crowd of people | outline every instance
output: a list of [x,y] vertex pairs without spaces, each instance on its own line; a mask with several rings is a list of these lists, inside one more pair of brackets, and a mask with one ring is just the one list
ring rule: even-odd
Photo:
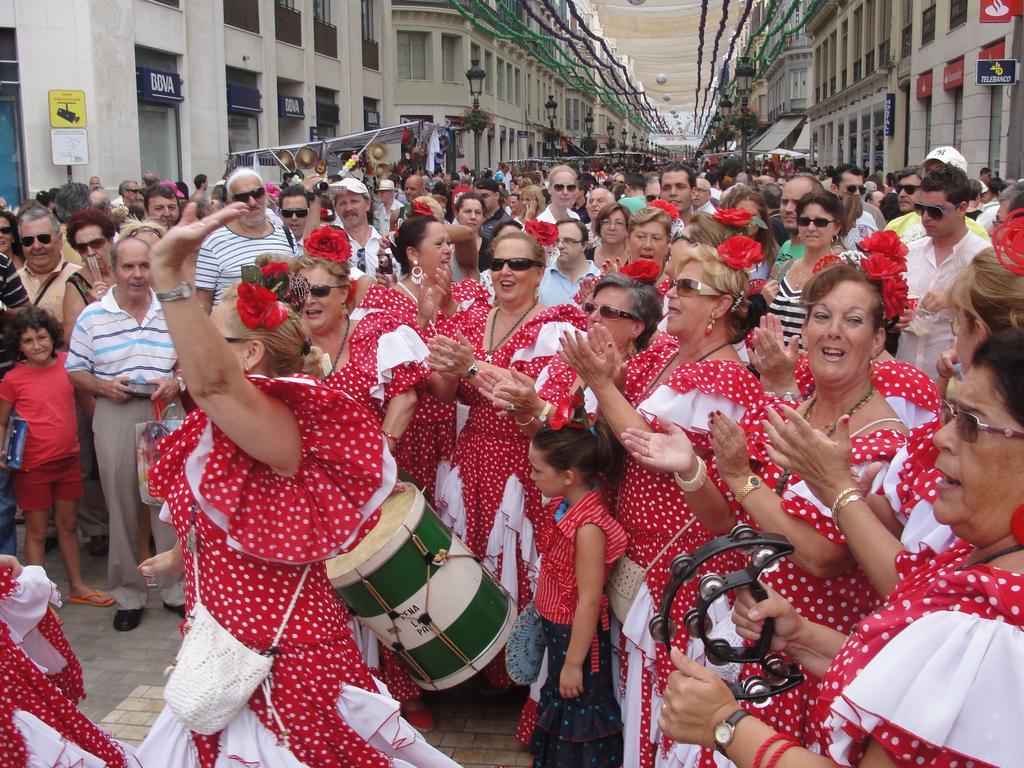
[[[533,625],[546,650],[515,733],[539,767],[1019,765],[1013,723],[1024,721],[1024,400],[1024,183],[969,177],[967,161],[952,147],[937,147],[918,165],[875,179],[854,166],[730,177],[711,166],[517,168],[386,178],[287,176],[279,187],[246,166],[215,182],[123,181],[110,201],[99,179],[65,185],[0,214],[0,261],[5,340],[0,356],[0,445],[17,429],[28,435],[0,476],[0,750],[19,766],[409,765],[454,766],[421,736],[438,724],[400,644],[375,636],[334,593],[324,562],[351,551],[375,529],[383,503],[413,484]],[[143,622],[150,589],[182,620],[185,641],[167,689],[167,705],[140,748],[122,745],[78,713],[82,672],[49,607],[62,599],[40,565],[52,540],[65,562],[68,601],[113,610],[113,628],[131,632]],[[785,537],[794,551],[762,577],[765,600],[742,588],[711,605],[706,629],[690,619],[706,580],[684,582],[669,610],[669,638],[651,629],[679,557],[738,527]],[[805,682],[771,696],[744,697],[754,665],[725,664],[714,643],[756,643],[771,620],[771,650],[798,665]],[[516,687],[500,652],[471,683],[486,697]],[[83,582],[81,546],[108,563],[105,585]],[[140,482],[139,454],[148,429],[168,430]],[[746,565],[736,553],[703,566],[701,577]],[[237,679],[268,658],[247,689]],[[19,559],[16,515],[26,526]]]

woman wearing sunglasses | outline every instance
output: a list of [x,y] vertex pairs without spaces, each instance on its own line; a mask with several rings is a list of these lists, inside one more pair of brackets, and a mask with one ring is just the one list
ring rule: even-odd
[[802,257],[784,262],[777,269],[773,278],[779,282],[778,292],[769,306],[769,312],[779,317],[786,342],[795,336],[800,336],[806,314],[806,310],[801,298],[803,287],[813,276],[820,261],[832,254],[834,249],[839,248],[839,237],[843,230],[843,203],[836,195],[825,191],[809,192],[799,199],[796,207],[798,231],[805,252]]
[[114,282],[109,254],[112,246],[115,232],[113,223],[107,215],[94,208],[86,208],[73,215],[66,224],[66,235],[71,246],[80,256],[85,266],[68,278],[67,284],[75,290],[66,290],[63,299],[63,322],[65,338],[69,338],[80,313],[90,303],[100,300]]
[[18,238],[17,219],[11,211],[3,209],[0,213],[0,254],[11,260],[17,270],[24,268],[24,260]]
[[[494,379],[483,375],[486,370],[506,379],[518,372],[535,379],[555,355],[562,331],[582,329],[586,321],[580,309],[567,304],[549,308],[538,302],[537,294],[545,265],[544,249],[533,236],[508,227],[493,241],[491,275],[495,295],[494,308],[485,314],[475,314],[461,329],[463,342],[440,335],[432,338],[430,364],[437,371],[461,376],[456,397],[469,407],[468,418],[456,441],[450,473],[438,491],[438,508],[444,519],[510,593],[521,609],[531,600],[538,571],[534,535],[543,511],[540,493],[530,478],[529,440],[517,424],[531,420],[513,408],[496,408],[490,392]],[[490,685],[502,689],[510,686],[502,656],[485,671]],[[504,558],[501,553],[514,551],[517,556]]]
[[[774,619],[773,650],[787,653],[821,679],[803,742],[807,751],[755,715],[732,721],[732,729],[720,725],[740,709],[735,699],[718,677],[679,655],[664,699],[660,723],[671,738],[712,748],[716,743],[739,768],[756,766],[759,754],[785,766],[813,768],[837,765],[888,766],[1009,766],[1021,762],[1019,725],[1024,719],[1021,691],[1024,684],[1024,504],[1024,331],[1017,328],[1000,332],[980,345],[953,402],[944,407],[946,424],[934,435],[935,465],[939,474],[934,516],[953,530],[957,540],[944,554],[900,552],[895,565],[901,578],[886,604],[845,633],[816,622],[801,605],[774,592],[757,604],[747,592],[739,594],[733,616],[740,636],[754,641],[762,634],[765,619]],[[835,451],[832,442],[797,416],[785,422],[771,413],[774,454],[785,466],[798,456],[800,464]],[[836,499],[838,522],[855,514],[872,515],[857,493],[850,494],[849,478],[836,478],[835,483],[814,488],[819,497]]]
[[[602,415],[630,449],[631,444],[624,434],[649,435],[663,432],[674,424],[696,443],[700,452],[708,453],[708,415],[717,410],[739,420],[757,411],[763,395],[756,378],[745,367],[732,345],[748,333],[749,283],[747,269],[761,259],[758,247],[747,238],[733,238],[718,249],[696,245],[679,263],[680,269],[669,292],[666,330],[652,347],[623,363],[606,330],[597,327],[587,340],[573,336],[563,340],[562,357],[594,392]],[[708,476],[709,467],[695,459],[677,475],[643,465],[633,450],[620,484],[615,515],[629,535],[627,568],[643,573],[643,581],[622,623],[621,654],[626,660],[623,683],[627,705],[623,707],[627,762],[651,767],[661,738],[649,715],[671,668],[666,648],[656,647],[647,626],[668,580],[670,560],[683,551],[692,551],[714,534],[730,530],[734,517]],[[689,506],[706,498],[718,503],[720,510],[700,524],[686,526],[692,515]]]

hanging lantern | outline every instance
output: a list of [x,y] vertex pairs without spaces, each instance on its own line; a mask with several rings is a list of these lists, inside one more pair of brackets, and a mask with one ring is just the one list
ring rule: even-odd
[[646,0],[628,0],[631,5],[638,6],[643,4]]
[[664,94],[662,98],[663,98],[663,101],[667,102],[671,102],[672,98],[671,94]]
[[667,75],[663,74],[656,74],[656,82],[661,85],[666,84],[668,80]]

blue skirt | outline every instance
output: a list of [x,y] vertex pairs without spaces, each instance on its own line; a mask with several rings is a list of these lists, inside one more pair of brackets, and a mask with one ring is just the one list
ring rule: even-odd
[[548,654],[548,677],[540,693],[537,722],[530,744],[530,751],[534,756],[533,768],[619,768],[623,760],[622,726],[620,709],[614,697],[611,670],[611,648],[609,631],[598,628],[599,666],[597,673],[592,671],[589,651],[583,665],[583,693],[574,699],[564,700],[559,694],[559,681],[571,637],[572,626],[556,624],[541,618]]

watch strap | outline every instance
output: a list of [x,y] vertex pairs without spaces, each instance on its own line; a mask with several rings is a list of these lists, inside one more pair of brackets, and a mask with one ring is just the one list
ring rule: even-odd
[[751,475],[747,477],[746,482],[742,488],[734,494],[735,499],[737,503],[741,503],[748,495],[762,485],[762,480],[756,475]]
[[169,291],[155,293],[157,300],[162,303],[176,301],[190,298],[194,292],[192,286],[186,281],[182,281],[179,285]]
[[729,736],[727,740],[722,742],[715,738],[715,747],[718,752],[724,756],[728,757],[726,754],[726,749],[731,743],[735,735],[735,730],[739,722],[752,714],[746,710],[740,708],[727,718],[723,723],[729,727]]

